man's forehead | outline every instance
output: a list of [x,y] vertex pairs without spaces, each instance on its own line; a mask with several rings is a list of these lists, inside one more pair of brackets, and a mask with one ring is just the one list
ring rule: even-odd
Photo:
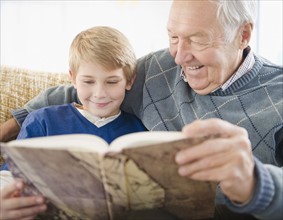
[[174,0],[171,6],[170,15],[177,17],[194,16],[198,16],[198,18],[207,17],[207,15],[211,16],[212,15],[216,16],[216,6],[215,2],[208,0]]
[[214,27],[218,23],[216,19],[216,10],[215,3],[214,5],[211,1],[201,0],[192,0],[186,1],[182,0],[184,1],[174,1],[171,8],[167,26],[170,31],[171,28],[175,29],[176,28],[186,28],[186,25],[190,27],[191,28],[198,28],[196,27],[203,28],[210,28]]

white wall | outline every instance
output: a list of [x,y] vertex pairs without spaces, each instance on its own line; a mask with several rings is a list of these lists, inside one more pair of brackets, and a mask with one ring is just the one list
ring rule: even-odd
[[263,55],[267,58],[278,64],[283,65],[283,59],[282,55],[283,45],[282,46],[283,39],[282,35],[283,17],[283,0],[260,0],[259,8],[259,12],[260,16],[258,18],[259,27],[258,30],[258,53]]
[[106,25],[114,27],[123,32],[128,38],[133,46],[138,57],[167,46],[167,39],[166,24],[171,1],[80,1],[1,1],[1,64],[16,66],[38,70],[57,71],[65,72],[68,71],[68,53],[69,47],[74,37],[81,31],[96,25]]
[[[76,34],[83,30],[96,25],[108,25],[116,28],[120,30],[128,37],[136,52],[137,58],[148,53],[168,46],[166,26],[171,0],[155,0],[148,1],[142,0],[124,1],[122,0],[110,1],[22,1],[1,0],[1,65],[7,65],[37,70],[68,72],[68,54],[69,46]],[[257,38],[260,42],[256,41],[252,44],[255,51],[277,63],[282,65],[282,1],[260,1],[264,3],[260,10],[261,15],[259,20],[261,23],[259,34]]]

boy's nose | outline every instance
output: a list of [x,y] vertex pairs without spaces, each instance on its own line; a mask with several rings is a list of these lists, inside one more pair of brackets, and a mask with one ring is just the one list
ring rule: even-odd
[[104,85],[97,85],[94,90],[94,96],[98,98],[104,98],[106,95],[106,93]]

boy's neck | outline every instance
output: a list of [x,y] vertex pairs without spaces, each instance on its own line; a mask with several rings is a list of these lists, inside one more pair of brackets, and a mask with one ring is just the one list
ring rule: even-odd
[[121,111],[120,110],[118,114],[108,117],[104,117],[102,118],[98,116],[94,115],[88,111],[84,109],[82,105],[75,103],[74,104],[74,105],[76,108],[85,118],[96,126],[99,127],[101,127],[111,122],[117,118],[118,118],[121,113]]

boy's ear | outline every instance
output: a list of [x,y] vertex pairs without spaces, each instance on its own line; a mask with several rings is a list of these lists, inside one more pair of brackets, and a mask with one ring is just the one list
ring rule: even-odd
[[76,90],[76,84],[74,76],[71,70],[69,70],[69,77],[71,81],[71,82],[73,85]]
[[136,73],[129,82],[128,80],[126,87],[126,90],[130,90],[131,89],[134,82],[136,78]]

